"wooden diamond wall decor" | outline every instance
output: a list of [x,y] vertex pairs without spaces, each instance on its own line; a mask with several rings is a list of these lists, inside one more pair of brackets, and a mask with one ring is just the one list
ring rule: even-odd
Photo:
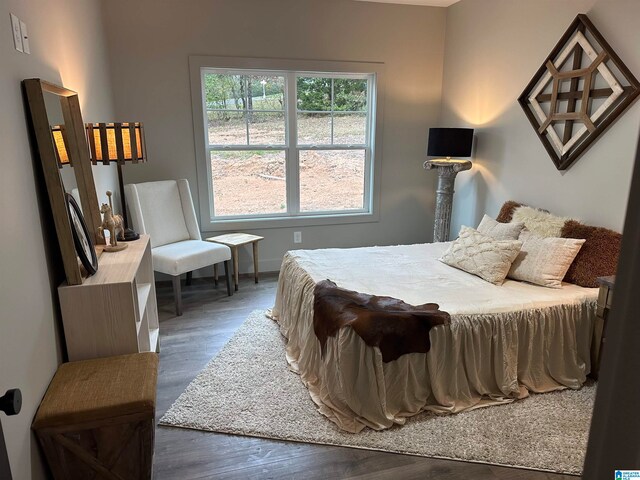
[[523,109],[558,170],[565,170],[579,158],[595,141],[637,98],[640,93],[640,83],[608,44],[586,15],[580,13],[573,22],[529,83],[518,99]]

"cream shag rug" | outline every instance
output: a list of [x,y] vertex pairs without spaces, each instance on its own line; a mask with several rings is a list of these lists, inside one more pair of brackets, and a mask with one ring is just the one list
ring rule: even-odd
[[382,431],[364,430],[358,434],[345,433],[319,413],[298,376],[289,370],[285,357],[285,339],[281,336],[277,325],[260,311],[254,311],[235,335],[195,379],[160,420],[161,425],[309,443],[336,445],[431,457],[454,459],[574,474],[581,474],[596,386],[591,382],[577,392],[571,390],[535,395],[511,404],[483,408],[458,414],[441,416],[425,413],[409,418],[406,425]]

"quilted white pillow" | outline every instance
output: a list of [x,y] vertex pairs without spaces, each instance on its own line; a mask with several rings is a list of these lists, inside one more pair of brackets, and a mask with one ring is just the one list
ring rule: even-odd
[[458,237],[439,260],[448,265],[478,276],[483,279],[496,285],[501,285],[510,269],[512,263],[518,254],[522,245],[520,240],[497,240],[481,233],[470,227],[462,226]]
[[567,221],[573,219],[566,217],[560,217],[538,209],[526,206],[520,206],[515,209],[513,213],[511,222],[523,223],[527,229],[537,235],[544,237],[561,237],[561,231]]
[[518,240],[520,233],[524,227],[524,223],[519,222],[519,223],[514,222],[510,223],[501,223],[485,214],[476,230],[483,234],[491,237],[497,240]]
[[581,247],[585,243],[585,239],[577,239],[542,237],[524,229],[519,237],[522,242],[521,251],[513,263],[507,277],[553,288],[560,288],[562,280]]

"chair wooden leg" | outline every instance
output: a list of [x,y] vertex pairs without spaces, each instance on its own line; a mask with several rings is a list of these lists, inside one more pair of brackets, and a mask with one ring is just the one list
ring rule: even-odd
[[228,295],[228,296],[232,296],[233,295],[233,291],[231,285],[231,277],[230,260],[224,261],[225,276]]
[[218,285],[218,271],[217,264],[215,264],[213,265],[214,271],[214,286],[217,287]]
[[181,289],[181,285],[180,276],[178,275],[172,277],[173,284],[173,288],[175,303],[176,313],[177,317],[182,315],[182,304]]
[[192,282],[192,276],[193,272],[187,272],[186,277],[186,281],[185,285],[187,286],[191,286]]

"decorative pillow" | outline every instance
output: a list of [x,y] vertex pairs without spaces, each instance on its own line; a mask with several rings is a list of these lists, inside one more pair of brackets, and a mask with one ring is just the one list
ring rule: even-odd
[[478,276],[487,281],[500,286],[505,278],[513,261],[519,253],[522,242],[518,240],[496,240],[477,231],[471,227],[462,226],[459,236],[439,260],[446,264]]
[[524,205],[514,201],[508,201],[503,204],[496,220],[501,223],[507,223],[511,222],[514,210],[519,207]]
[[552,288],[560,288],[562,280],[585,240],[545,237],[539,236],[527,230],[523,230],[519,237],[522,242],[521,250],[512,264],[507,277]]
[[620,233],[604,228],[585,225],[575,221],[567,221],[562,231],[562,238],[577,238],[586,240],[565,276],[564,281],[576,284],[583,287],[598,287],[596,277],[615,275],[620,251],[622,237]]
[[544,237],[560,237],[563,226],[571,218],[559,217],[551,214],[547,212],[526,206],[520,206],[515,209],[513,213],[511,222],[522,222],[528,230],[537,235]]
[[497,221],[485,214],[477,228],[477,231],[483,234],[491,237],[497,240],[518,240],[520,233],[524,227],[524,223],[501,223]]

